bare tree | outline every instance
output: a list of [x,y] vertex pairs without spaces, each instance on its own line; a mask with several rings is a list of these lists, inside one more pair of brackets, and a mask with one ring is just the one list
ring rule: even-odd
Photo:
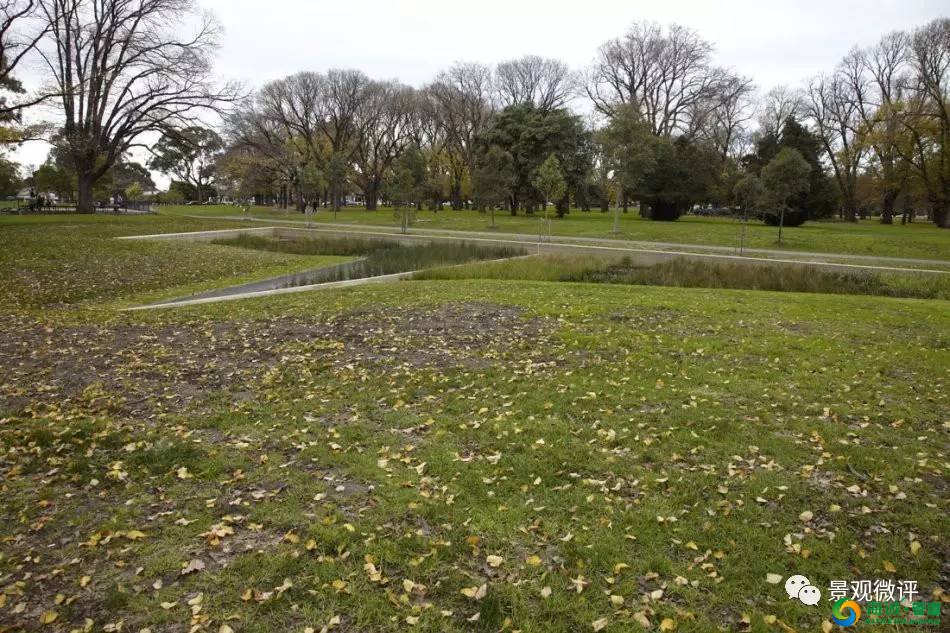
[[186,127],[198,124],[200,111],[214,108],[233,99],[236,91],[233,85],[214,89],[211,60],[217,44],[219,29],[212,18],[204,15],[193,34],[182,36],[184,25],[196,11],[195,0],[39,0],[39,7],[49,26],[46,44],[38,47],[51,72],[63,109],[63,143],[76,171],[78,186],[78,211],[93,211],[93,186],[143,134],[173,127]]
[[258,127],[257,138],[263,145],[262,150],[281,165],[280,172],[286,174],[281,185],[281,204],[287,206],[290,188],[294,191],[298,210],[303,211],[305,206],[301,188],[303,183],[302,174],[309,169],[325,169],[329,155],[327,142],[322,142],[320,131],[323,124],[326,79],[324,75],[310,72],[302,72],[266,84],[257,95],[258,115],[252,120]]
[[[43,91],[26,97],[26,89],[15,75],[24,59],[34,50],[47,31],[46,25],[38,16],[38,0],[0,0],[0,91],[19,95],[18,99],[11,99],[5,94],[0,94],[0,123],[20,122],[23,111],[28,107],[39,104],[52,96],[49,92]],[[7,133],[0,136],[0,143],[19,142],[32,135],[29,130],[20,129],[13,131],[4,129]]]
[[394,81],[386,82],[375,82],[366,90],[356,116],[359,132],[354,159],[356,170],[355,180],[362,188],[368,210],[375,210],[385,174],[410,141],[412,117],[416,101],[412,89]]
[[287,143],[294,143],[304,162],[317,162],[321,160],[321,150],[318,136],[323,124],[326,77],[317,73],[309,72],[301,72],[282,79],[270,82],[259,91],[257,100],[262,115],[284,130]]
[[426,192],[432,210],[439,210],[447,192],[452,188],[449,183],[457,180],[452,174],[459,174],[458,181],[465,172],[465,165],[459,153],[452,151],[449,141],[448,129],[443,124],[439,102],[430,89],[426,88],[414,92],[414,105],[411,111],[408,132],[410,145],[419,148],[428,163],[428,181],[426,185]]
[[426,90],[435,104],[437,120],[447,136],[446,150],[452,156],[450,160],[452,181],[450,195],[454,209],[462,208],[462,187],[464,175],[474,173],[476,153],[475,141],[482,131],[488,128],[495,111],[491,70],[486,65],[471,63],[456,63],[447,70],[440,73],[434,82]]
[[543,111],[564,107],[575,93],[578,85],[578,78],[563,61],[531,55],[499,63],[495,71],[494,82],[501,106],[531,104]]
[[759,133],[765,135],[779,136],[785,121],[790,117],[797,119],[802,118],[804,109],[803,96],[800,90],[790,88],[783,85],[772,87],[764,96],[758,117]]
[[859,133],[860,140],[871,152],[872,164],[868,166],[877,172],[876,180],[881,197],[881,221],[886,224],[892,224],[895,203],[906,180],[906,170],[902,168],[898,148],[901,133],[899,117],[906,82],[908,38],[905,32],[894,32],[882,38],[878,44],[869,49],[854,49],[844,58],[839,71],[848,84],[862,123]]
[[[289,191],[297,187],[300,180],[301,165],[305,163],[300,150],[300,144],[294,142],[296,138],[286,126],[267,111],[268,105],[259,94],[256,98],[247,100],[225,117],[225,125],[228,148],[223,162],[233,177],[238,177],[246,182],[240,189],[259,192],[264,183],[276,189],[282,205],[287,205]],[[254,184],[248,185],[247,180]]]
[[695,118],[710,113],[722,76],[710,66],[713,46],[688,27],[673,24],[666,30],[654,23],[637,22],[633,24],[624,36],[609,41],[600,47],[595,62],[588,72],[586,92],[597,110],[610,118],[620,105],[633,105],[639,109],[657,136],[669,136],[694,132],[702,126]]
[[847,73],[840,69],[829,77],[816,78],[808,85],[805,112],[814,124],[816,133],[831,165],[842,196],[845,218],[849,221],[857,221],[857,184],[859,169],[865,149],[858,137],[858,131],[861,121],[857,100],[847,78]]
[[732,156],[737,157],[746,148],[749,137],[748,127],[755,114],[753,97],[755,92],[755,86],[751,78],[744,77],[723,72],[717,84],[717,91],[704,107],[712,106],[708,111],[692,118],[701,120],[702,125],[699,134],[706,137],[714,146],[722,159]]
[[352,70],[330,70],[326,76],[322,101],[319,106],[320,118],[319,130],[328,147],[327,170],[331,193],[331,200],[334,210],[338,209],[343,201],[345,182],[344,174],[353,160],[359,141],[359,128],[358,115],[360,107],[372,85],[371,81],[362,71]]
[[397,96],[392,92],[387,93],[380,83],[374,82],[360,71],[332,69],[326,73],[301,72],[269,83],[258,93],[257,104],[260,115],[269,121],[271,131],[279,130],[282,143],[296,165],[297,177],[292,178],[298,206],[302,211],[304,203],[299,174],[319,171],[329,186],[329,197],[334,209],[338,209],[345,193],[346,182],[362,148],[365,168],[372,152],[363,143],[363,133],[372,134],[389,105],[386,98]]
[[912,74],[908,87],[909,94],[901,118],[901,124],[907,140],[896,147],[922,184],[933,210],[934,223],[943,228],[950,228],[950,61],[950,18],[940,18],[916,30],[908,40],[908,61]]

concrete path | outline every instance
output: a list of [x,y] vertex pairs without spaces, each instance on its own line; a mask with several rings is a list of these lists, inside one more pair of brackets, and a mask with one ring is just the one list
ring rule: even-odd
[[[195,298],[168,300],[147,305],[125,308],[121,311],[137,311],[180,307],[251,298],[297,293],[323,289],[347,287],[375,283],[384,283],[410,277],[418,271],[405,272],[366,278],[346,280],[316,284],[228,294],[216,294],[212,296],[203,296]],[[226,293],[229,289],[221,289]]]
[[[569,245],[605,247],[609,250],[626,251],[667,252],[682,254],[720,254],[745,260],[766,259],[788,263],[839,263],[884,270],[911,270],[920,268],[945,269],[950,273],[950,260],[893,257],[756,248],[745,248],[740,256],[737,248],[725,246],[615,239],[580,236],[553,236],[544,246]],[[494,242],[522,244],[526,246],[537,246],[538,236],[529,234],[421,228],[412,227],[408,235],[439,237],[448,237],[467,240],[486,240]],[[312,222],[309,228],[313,230],[329,229],[335,232],[344,231],[356,233],[381,234],[396,236],[403,235],[398,227],[322,222]],[[219,219],[233,221],[250,221],[275,225],[280,224],[304,227],[308,224],[305,220],[282,219],[235,216],[219,216],[212,218],[208,216],[188,215],[186,217],[200,219]]]

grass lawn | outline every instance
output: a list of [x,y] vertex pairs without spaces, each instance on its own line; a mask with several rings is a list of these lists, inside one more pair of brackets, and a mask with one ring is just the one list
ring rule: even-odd
[[[800,227],[786,228],[783,244],[776,244],[777,229],[755,221],[747,224],[745,243],[747,248],[786,249],[790,251],[841,253],[863,255],[950,260],[950,233],[922,220],[909,225],[885,226],[873,219],[856,224],[837,222],[810,222]],[[674,222],[657,222],[644,219],[632,212],[621,217],[622,239],[667,242],[711,246],[738,247],[741,223],[731,219],[685,216]],[[573,211],[560,220],[552,214],[551,227],[553,235],[609,238],[613,225],[613,213]],[[489,216],[475,211],[454,211],[446,209],[439,212],[418,211],[414,228],[438,228],[475,231],[489,230]],[[399,226],[391,208],[372,212],[359,208],[346,208],[335,215],[329,210],[320,210],[312,216],[314,222],[335,222],[345,224]],[[513,217],[506,213],[496,212],[497,232],[538,234],[539,215]],[[166,206],[158,208],[162,214],[192,214],[214,216],[242,214],[238,207],[220,205],[216,206]],[[278,219],[305,220],[303,214],[266,207],[255,207],[251,215]]]
[[141,302],[182,295],[214,287],[234,284],[347,261],[349,257],[305,256],[233,248],[206,243],[188,243],[168,241],[121,241],[110,238],[128,235],[236,228],[234,222],[157,216],[48,215],[44,216],[0,216],[0,242],[4,247],[0,252],[0,304],[6,309],[25,311],[40,308],[85,305],[91,308],[100,307],[103,300],[132,297]]
[[781,581],[802,573],[826,594],[830,581],[884,578],[918,580],[922,601],[946,600],[948,553],[948,301],[508,280],[413,281],[139,313],[119,313],[111,308],[197,284],[299,264],[299,256],[212,245],[114,242],[112,235],[213,228],[214,221],[154,218],[59,219],[0,225],[5,250],[0,261],[0,629],[164,631],[525,631],[831,631],[829,602],[811,608],[786,597]]

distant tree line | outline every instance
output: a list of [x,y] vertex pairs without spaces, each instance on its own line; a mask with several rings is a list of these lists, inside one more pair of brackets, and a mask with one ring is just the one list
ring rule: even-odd
[[[75,199],[78,211],[93,211],[97,198],[110,190],[133,170],[143,176],[125,188],[125,195],[139,195],[152,182],[145,169],[128,161],[129,152],[153,135],[181,136],[178,131],[201,124],[202,111],[218,111],[233,100],[236,93],[234,85],[217,86],[212,74],[214,53],[221,32],[213,18],[200,14],[195,0],[0,0],[0,116],[0,143],[8,145],[43,137],[54,145],[48,162],[27,177],[37,186],[60,190],[67,199]],[[29,95],[15,75],[30,58],[45,70],[40,87]],[[54,121],[47,124],[24,124],[24,112],[42,102],[58,111]]]
[[[549,201],[561,216],[573,207],[586,211],[637,202],[644,217],[670,221],[698,206],[747,211],[773,224],[792,225],[837,214],[849,221],[872,212],[892,223],[896,209],[925,208],[939,226],[948,226],[947,84],[950,61],[950,21],[941,18],[911,33],[892,33],[871,49],[852,51],[830,76],[815,78],[802,91],[778,86],[759,98],[750,79],[713,64],[713,45],[688,28],[637,22],[622,36],[602,44],[591,66],[577,73],[558,60],[529,56],[497,64],[456,63],[421,88],[372,79],[356,69],[300,73],[269,83],[229,113],[224,127],[225,149],[215,171],[237,195],[268,197],[302,210],[307,203],[338,208],[349,195],[358,196],[368,209],[376,209],[403,156],[417,163],[414,204],[433,209],[470,207],[532,213]],[[537,187],[539,170],[553,156],[564,183],[556,200]],[[807,164],[805,181],[790,189],[777,176],[793,173],[778,167]],[[586,98],[596,115],[582,118],[569,106]],[[763,171],[780,156],[782,160],[764,177]]]
[[[144,144],[152,153],[146,167],[166,174],[175,182],[166,199],[258,198],[303,211],[308,205],[337,208],[357,198],[370,211],[387,202],[440,211],[443,207],[529,213],[552,207],[557,214],[636,205],[643,217],[670,221],[689,211],[750,214],[781,226],[837,215],[851,221],[873,213],[887,224],[910,209],[924,209],[938,226],[950,227],[950,112],[950,19],[940,18],[915,30],[888,34],[872,47],[852,50],[829,75],[813,78],[800,89],[778,86],[761,95],[750,79],[714,63],[714,45],[687,27],[640,22],[599,47],[590,66],[575,71],[559,60],[530,55],[496,64],[454,63],[421,88],[371,78],[357,70],[304,71],[268,83],[249,95],[213,80],[212,61],[220,30],[212,18],[199,16],[194,0],[0,0],[0,142],[8,144],[42,136],[55,145],[49,162],[37,171],[53,187],[71,191],[84,210],[129,161],[128,151]],[[44,89],[29,95],[15,77],[18,64],[37,56],[48,70]],[[57,105],[61,115],[51,126],[24,125],[23,112],[44,100]],[[215,131],[203,123],[203,112],[219,113],[223,124]],[[16,179],[3,176],[16,166],[0,163],[0,187]]]

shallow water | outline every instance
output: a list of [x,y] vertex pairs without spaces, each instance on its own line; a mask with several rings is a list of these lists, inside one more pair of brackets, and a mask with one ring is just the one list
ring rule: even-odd
[[490,259],[501,259],[524,255],[523,249],[492,247],[477,247],[463,242],[456,245],[439,244],[400,246],[374,251],[366,257],[336,265],[307,270],[262,280],[193,294],[157,302],[151,305],[160,305],[189,300],[226,297],[241,294],[313,285],[346,280],[366,279],[436,267]]

